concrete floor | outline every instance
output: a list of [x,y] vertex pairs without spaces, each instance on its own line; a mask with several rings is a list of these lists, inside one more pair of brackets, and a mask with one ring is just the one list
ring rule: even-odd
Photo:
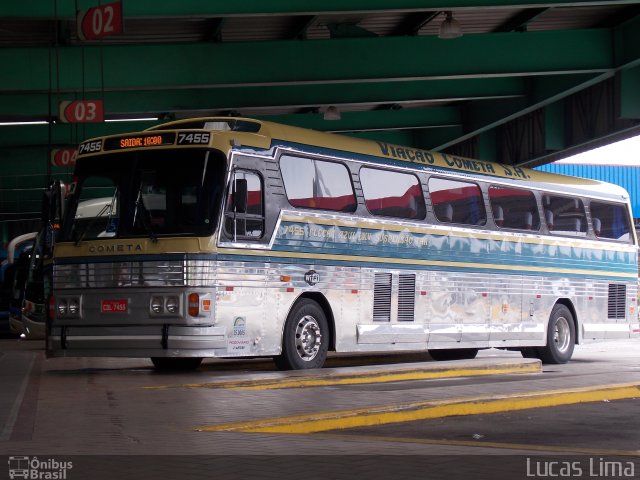
[[[640,339],[578,346],[571,364],[544,366],[541,373],[513,374],[393,381],[382,383],[351,383],[301,388],[246,390],[233,387],[237,382],[290,381],[310,372],[277,372],[270,360],[209,361],[196,372],[165,374],[154,372],[148,359],[83,358],[79,359],[45,359],[39,343],[2,338],[0,348],[0,455],[5,455],[8,475],[19,457],[73,463],[73,469],[67,469],[65,478],[281,478],[514,478],[549,477],[563,464],[581,469],[581,476],[593,478],[635,478],[628,473],[640,476],[640,422],[635,411],[640,401],[629,396],[622,400],[603,400],[586,403],[478,415],[452,416],[306,434],[250,433],[243,431],[202,431],[204,427],[241,422],[253,422],[294,415],[330,415],[334,412],[387,408],[417,402],[527,394],[620,384],[640,385]],[[415,369],[434,364],[426,354],[330,358],[327,368],[312,373],[317,378],[352,374],[356,377],[400,368]],[[474,360],[487,365],[522,361],[519,353],[486,349]],[[41,464],[40,472],[48,473],[53,462]],[[621,475],[613,477],[602,465]]]

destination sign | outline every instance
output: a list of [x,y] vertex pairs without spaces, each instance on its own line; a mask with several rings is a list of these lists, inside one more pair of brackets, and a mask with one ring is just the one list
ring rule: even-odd
[[175,133],[152,133],[154,134],[149,134],[109,138],[105,140],[104,151],[118,150],[136,148],[153,147],[167,145],[173,145],[175,141]]

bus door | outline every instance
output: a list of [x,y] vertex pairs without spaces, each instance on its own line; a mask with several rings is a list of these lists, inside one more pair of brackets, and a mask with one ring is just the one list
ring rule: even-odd
[[[273,339],[269,338],[255,344],[250,338],[264,338],[264,331],[275,331],[273,326],[264,325],[267,320],[274,321],[279,302],[276,295],[268,295],[266,287],[270,271],[275,267],[264,260],[265,255],[256,254],[257,250],[267,250],[277,215],[267,205],[268,194],[265,190],[265,176],[262,161],[251,157],[236,156],[232,163],[232,168],[226,188],[222,226],[219,239],[220,253],[225,253],[225,247],[230,248],[230,254],[224,256],[217,264],[217,276],[218,292],[216,296],[216,313],[221,324],[228,325],[227,334],[227,356],[242,356],[250,354],[259,354],[261,350],[275,348]],[[245,249],[247,256],[239,252]]]

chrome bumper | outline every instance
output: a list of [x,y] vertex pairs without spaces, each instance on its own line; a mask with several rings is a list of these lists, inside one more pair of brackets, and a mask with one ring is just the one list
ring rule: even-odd
[[47,357],[79,356],[163,357],[197,357],[201,356],[212,357],[226,350],[227,346],[225,331],[223,327],[207,326],[192,326],[154,325],[153,326],[54,326],[48,336]]

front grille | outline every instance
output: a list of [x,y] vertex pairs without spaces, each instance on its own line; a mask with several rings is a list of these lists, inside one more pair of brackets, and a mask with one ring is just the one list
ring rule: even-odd
[[213,285],[215,278],[215,263],[197,260],[146,261],[95,262],[72,264],[54,265],[54,283],[58,289],[99,288],[200,286]]
[[609,284],[608,289],[608,318],[613,319],[624,319],[626,310],[626,285],[622,284]]

